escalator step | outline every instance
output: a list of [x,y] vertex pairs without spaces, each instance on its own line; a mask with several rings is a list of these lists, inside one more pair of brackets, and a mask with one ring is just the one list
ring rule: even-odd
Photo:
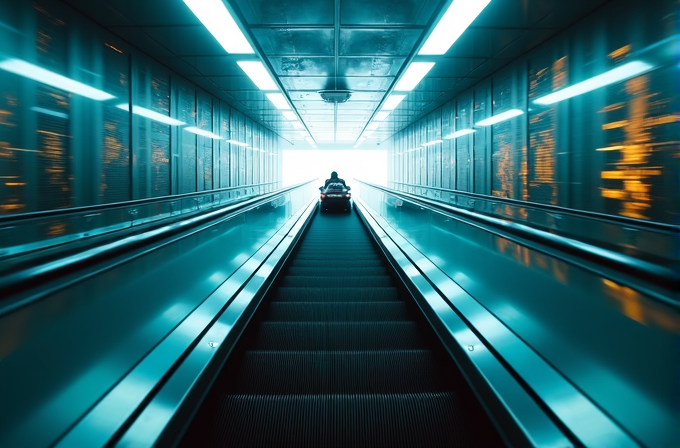
[[405,302],[395,301],[385,301],[376,303],[366,302],[272,302],[269,307],[268,312],[264,320],[273,321],[303,321],[307,322],[342,321],[405,321],[409,319]]
[[421,349],[427,346],[420,333],[415,322],[327,322],[323,323],[311,322],[272,322],[262,321],[253,338],[253,349],[268,350],[382,350],[409,349]]
[[342,265],[338,266],[338,262],[334,261],[326,264],[322,264],[316,267],[291,267],[287,270],[286,275],[293,276],[330,276],[335,277],[339,276],[344,277],[373,276],[385,276],[389,275],[388,271],[383,267],[343,267]]
[[229,395],[221,397],[215,412],[208,423],[219,427],[208,440],[193,441],[201,446],[222,447],[352,447],[361,446],[406,447],[445,446],[458,447],[481,446],[473,444],[470,428],[457,396],[451,393],[412,393],[376,395]]
[[[369,260],[352,260],[350,265],[353,267],[380,267],[384,266],[384,262],[379,259],[373,259]],[[294,259],[291,264],[291,267],[313,267],[322,266],[326,263],[315,260],[304,260]],[[328,261],[325,262],[328,263]]]
[[340,248],[336,250],[326,247],[325,250],[317,249],[308,249],[299,251],[296,256],[304,258],[318,257],[322,257],[326,260],[331,260],[335,261],[339,258],[347,258],[351,259],[356,258],[360,259],[367,258],[372,258],[377,256],[376,252],[372,249],[368,250],[347,250],[343,248]]
[[440,375],[433,354],[428,350],[392,350],[390,351],[247,351],[239,368],[232,371],[228,382],[230,392],[238,394],[355,394],[399,392],[403,393],[434,392],[450,390],[457,385],[450,383],[450,378],[444,378]]
[[315,302],[319,301],[336,302],[347,301],[351,302],[358,301],[363,302],[376,301],[400,301],[398,287],[390,286],[392,287],[350,287],[333,289],[329,289],[321,287],[282,287],[278,288],[274,301],[298,301]]
[[323,277],[301,276],[288,276],[283,279],[281,286],[286,287],[330,288],[331,289],[350,287],[358,288],[365,287],[385,287],[394,285],[393,279],[387,275],[382,276],[371,276],[347,278],[339,277],[331,277],[327,276]]

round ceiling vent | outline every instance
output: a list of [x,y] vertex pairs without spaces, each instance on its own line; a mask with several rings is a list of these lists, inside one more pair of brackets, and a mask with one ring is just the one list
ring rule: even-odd
[[334,103],[334,104],[347,102],[351,96],[352,92],[348,90],[322,90],[318,92],[321,97],[325,102],[330,103]]

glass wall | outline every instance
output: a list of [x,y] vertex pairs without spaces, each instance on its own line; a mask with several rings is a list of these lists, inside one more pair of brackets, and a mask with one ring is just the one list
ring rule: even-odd
[[[248,184],[271,182],[279,179],[278,136],[125,43],[62,3],[50,0],[40,0],[33,2],[0,2],[0,215],[14,214],[116,202],[194,192]],[[58,234],[65,229],[53,228],[47,231]]]
[[[664,223],[678,223],[680,215],[680,78],[677,2],[655,1],[653,6],[631,0],[612,3],[456,97],[438,109],[442,122],[425,117],[391,138],[390,181],[435,186],[440,178],[443,188],[559,206]],[[439,134],[444,140],[422,150],[422,145],[437,139]],[[441,163],[432,163],[429,158],[441,156]],[[426,166],[429,173],[415,172]],[[494,123],[484,122],[490,118],[501,120]]]

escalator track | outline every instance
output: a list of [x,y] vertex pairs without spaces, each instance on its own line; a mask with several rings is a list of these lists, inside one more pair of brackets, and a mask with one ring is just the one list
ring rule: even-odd
[[356,214],[316,214],[277,284],[266,297],[226,363],[182,441],[180,446],[193,447],[289,446],[302,447],[388,446],[393,447],[437,446],[480,447],[503,446],[502,441],[461,374],[410,297],[375,246]]

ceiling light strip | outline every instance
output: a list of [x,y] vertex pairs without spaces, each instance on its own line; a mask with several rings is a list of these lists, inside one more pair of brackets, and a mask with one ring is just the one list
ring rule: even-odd
[[[134,105],[132,109],[132,113],[161,123],[173,126],[178,126],[185,125],[186,123],[172,118],[168,116],[162,114],[139,106]],[[129,112],[129,103],[123,103],[115,106],[118,108]]]
[[270,91],[275,90],[273,91],[280,90],[261,61],[237,61],[238,65],[260,90]]
[[406,95],[391,94],[385,101],[381,109],[381,111],[391,111],[395,109],[401,102],[406,96]]
[[228,53],[247,54],[253,54],[254,51],[243,33],[230,14],[221,0],[183,0],[184,2],[205,27]]
[[272,102],[277,109],[282,110],[292,110],[288,103],[286,99],[282,93],[267,93],[266,95],[268,99]]
[[410,91],[414,89],[432,68],[436,64],[433,62],[412,62],[406,70],[395,87],[394,91]]
[[472,129],[467,128],[469,129],[461,129],[443,137],[443,139],[453,139],[457,138],[474,133],[476,131]]
[[208,131],[203,130],[196,127],[187,127],[182,129],[184,129],[184,130],[197,135],[207,137],[212,139],[219,140],[224,139],[218,135],[212,133]]
[[480,13],[484,10],[491,0],[454,0],[446,12],[441,18],[419,51],[418,55],[443,55],[464,32]]
[[542,105],[549,105],[595,90],[599,88],[637,76],[653,69],[653,66],[640,61],[633,61],[581,82],[534,100],[534,103]]
[[524,114],[523,110],[516,109],[512,109],[507,111],[493,116],[475,123],[476,126],[490,126],[515,117]]

